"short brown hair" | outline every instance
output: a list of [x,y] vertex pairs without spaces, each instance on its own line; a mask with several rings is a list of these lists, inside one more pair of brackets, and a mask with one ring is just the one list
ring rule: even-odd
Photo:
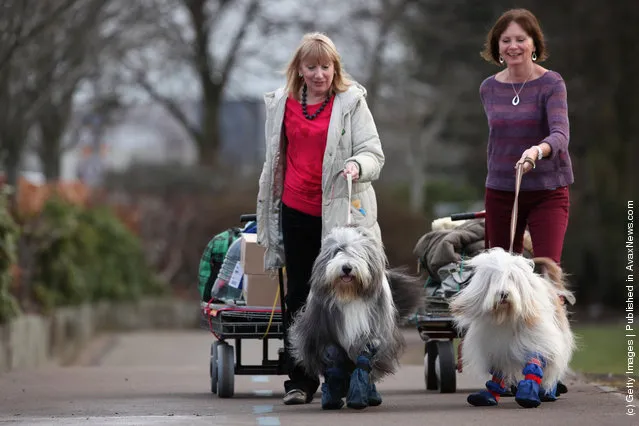
[[286,69],[286,90],[297,99],[304,82],[299,76],[299,71],[300,65],[305,59],[316,60],[322,63],[327,62],[331,62],[334,66],[335,73],[330,90],[331,93],[338,93],[346,91],[350,83],[348,75],[343,69],[340,55],[331,39],[324,34],[317,32],[305,34],[300,43]]
[[515,22],[520,25],[525,32],[533,39],[536,54],[539,62],[544,61],[548,56],[544,36],[539,23],[537,19],[533,13],[526,9],[511,9],[502,14],[488,33],[481,56],[487,61],[500,65],[499,58],[499,39],[511,22]]

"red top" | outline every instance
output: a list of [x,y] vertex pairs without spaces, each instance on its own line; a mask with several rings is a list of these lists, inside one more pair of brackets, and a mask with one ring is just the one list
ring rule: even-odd
[[[334,98],[333,95],[323,111],[313,120],[306,119],[302,111],[301,103],[289,96],[287,100],[284,119],[285,132],[288,142],[286,157],[286,169],[282,199],[283,203],[294,209],[310,215],[320,217],[322,212],[322,164],[327,141],[327,135]],[[307,106],[307,113],[312,116],[322,103]]]

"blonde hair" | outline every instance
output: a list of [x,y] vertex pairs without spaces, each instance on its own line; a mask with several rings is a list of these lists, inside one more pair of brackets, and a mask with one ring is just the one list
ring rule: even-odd
[[334,44],[330,38],[323,33],[313,32],[304,35],[285,71],[287,83],[286,84],[286,90],[294,97],[299,100],[299,95],[305,80],[298,75],[301,63],[305,60],[316,61],[319,63],[325,63],[329,62],[333,64],[335,73],[329,93],[340,93],[346,91],[351,83],[349,76],[342,68],[341,58]]

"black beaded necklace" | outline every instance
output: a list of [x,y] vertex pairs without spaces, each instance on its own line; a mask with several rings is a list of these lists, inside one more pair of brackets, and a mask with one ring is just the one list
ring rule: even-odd
[[309,116],[307,110],[307,86],[305,83],[303,86],[301,98],[302,100],[302,110],[304,115],[306,119],[311,120],[315,119],[326,107],[330,99],[330,90],[326,97],[324,101],[314,114]]

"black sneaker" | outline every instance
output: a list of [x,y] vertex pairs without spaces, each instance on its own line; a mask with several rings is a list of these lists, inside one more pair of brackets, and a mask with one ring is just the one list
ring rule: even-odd
[[306,392],[300,389],[293,389],[287,392],[283,398],[284,405],[299,405],[308,403],[310,401],[307,396]]

